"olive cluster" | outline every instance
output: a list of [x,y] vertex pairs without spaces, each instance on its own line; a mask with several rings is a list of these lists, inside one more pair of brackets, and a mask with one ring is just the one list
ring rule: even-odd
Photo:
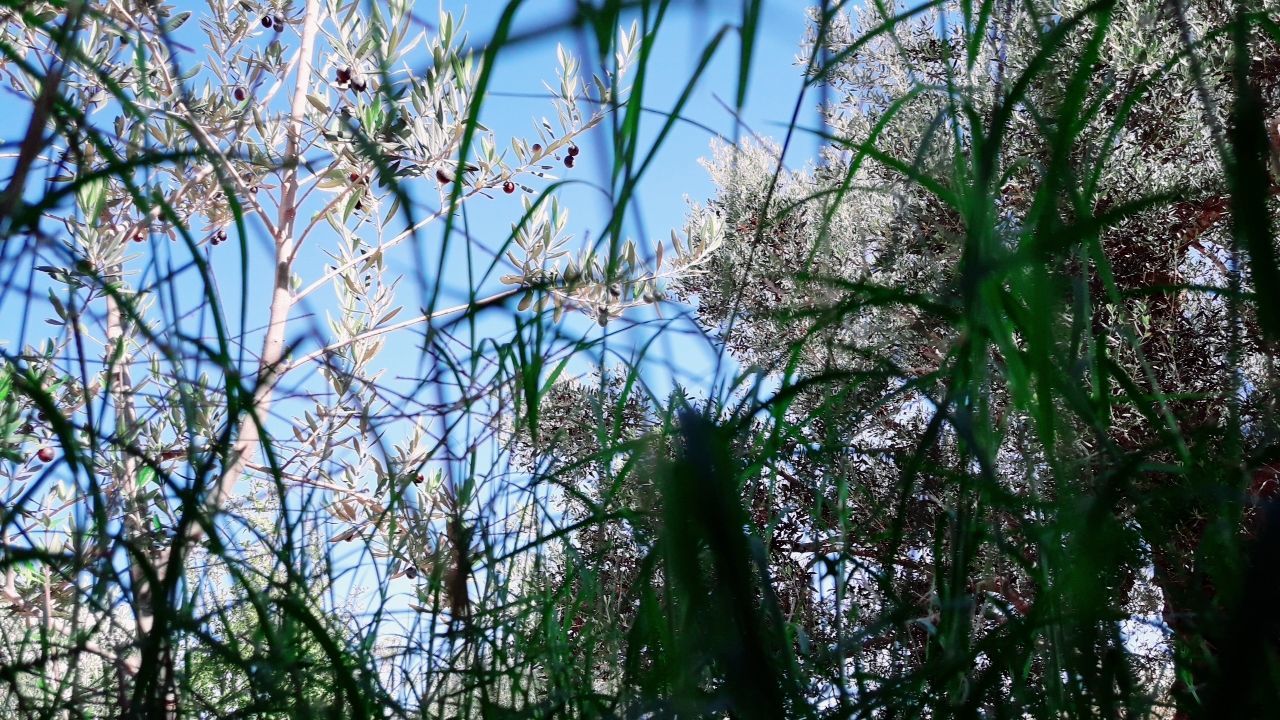
[[367,87],[366,82],[350,67],[342,67],[335,70],[335,81],[338,86],[348,88],[356,92],[363,92]]

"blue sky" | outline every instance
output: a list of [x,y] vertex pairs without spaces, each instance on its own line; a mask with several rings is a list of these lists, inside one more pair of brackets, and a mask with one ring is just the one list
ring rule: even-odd
[[[745,104],[739,119],[731,111],[739,78],[739,36],[730,30],[696,88],[683,114],[692,122],[680,122],[660,146],[628,212],[627,233],[645,252],[683,226],[687,199],[704,201],[714,189],[697,159],[707,154],[713,133],[732,140],[751,132],[776,138],[785,132],[803,82],[794,58],[805,30],[804,0],[770,0],[765,2]],[[551,113],[542,82],[554,83],[557,43],[584,58],[584,74],[590,74],[593,50],[586,32],[567,30],[504,49],[498,59],[489,97],[485,101],[482,121],[497,133],[500,148],[511,136],[531,137],[535,119]],[[673,3],[658,38],[643,105],[651,111],[642,118],[640,155],[644,155],[695,70],[700,53],[715,33],[741,19],[741,3],[728,0],[690,0]],[[561,192],[562,204],[571,210],[570,231],[580,240],[598,237],[611,211],[607,190],[610,162],[608,132],[602,126],[584,143],[577,167],[563,176],[573,183]],[[437,5],[467,19],[463,25],[474,46],[485,47],[507,3],[496,0],[419,0],[414,13],[424,20],[435,21]],[[468,209],[466,221],[472,236],[484,239],[489,247],[500,245],[521,212],[516,199],[499,196],[482,208]],[[549,25],[575,11],[578,0],[525,0],[516,15],[514,34]],[[250,225],[250,275],[245,279],[251,308],[265,303],[269,281],[258,282],[270,269],[270,249],[260,229]],[[212,254],[229,318],[239,317],[240,259],[230,243]],[[11,293],[0,301],[0,336],[13,349],[17,329],[12,325],[20,298]],[[16,142],[25,130],[25,113],[0,113],[0,139]],[[817,144],[803,135],[793,144],[787,160],[793,166],[812,158]],[[811,93],[801,102],[800,127],[816,127],[816,96]],[[199,49],[205,42],[196,22],[188,22],[177,39]],[[309,283],[308,270],[319,271],[324,257],[311,252],[299,265]],[[444,305],[460,299],[470,289],[464,282],[451,289],[445,282]],[[204,3],[197,0],[178,0],[175,5],[200,17]],[[168,242],[152,244],[157,258],[169,254]],[[584,318],[569,322],[575,329],[589,330]],[[311,308],[322,320],[324,299]],[[401,268],[410,277],[416,274],[410,262]],[[153,274],[165,265],[166,256],[150,269]],[[460,273],[464,258],[449,260]],[[28,342],[40,332],[28,326]],[[256,328],[251,317],[246,329],[252,336]],[[436,195],[431,186],[425,196]],[[257,350],[251,339],[247,349]]]
[[[752,133],[780,139],[790,121],[804,81],[794,59],[805,31],[804,0],[768,0],[765,4],[745,101],[739,118],[731,110],[739,80],[739,40],[730,31],[692,95],[683,115],[698,124],[679,122],[660,147],[629,211],[627,233],[646,252],[684,226],[687,198],[699,203],[713,194],[712,184],[698,160],[707,154],[714,134],[730,140]],[[655,111],[642,118],[640,155],[647,153],[666,116],[694,73],[700,53],[718,30],[739,20],[741,3],[728,0],[674,2],[656,45],[644,106]],[[557,43],[584,58],[584,73],[589,76],[591,51],[586,35],[568,31],[502,51],[481,120],[498,134],[500,148],[513,134],[530,138],[536,118],[552,114],[542,83],[555,81]],[[242,275],[237,242],[205,250],[213,265],[233,333],[238,329],[240,284],[247,287],[246,361],[258,351],[270,287],[271,247],[260,226],[249,223],[247,275]],[[600,129],[583,143],[578,166],[564,177],[575,181],[560,194],[572,214],[569,229],[578,239],[598,238],[611,212],[607,195],[610,162],[607,131]],[[656,344],[645,378],[661,393],[675,380],[682,380],[696,393],[708,391],[715,358],[710,344],[676,334]],[[33,343],[47,329],[34,316],[21,338],[18,324],[30,306],[39,309],[45,285],[37,273],[33,302],[12,291],[0,294],[0,347],[15,353],[19,342]],[[467,210],[468,231],[489,246],[500,246],[521,214],[517,199],[501,195]],[[467,16],[464,28],[477,48],[485,46],[506,3],[495,0],[443,0],[444,9]],[[131,248],[136,281],[156,278],[171,261],[181,265],[183,249],[157,237],[147,244]],[[415,345],[421,336],[412,333],[389,345],[381,359],[389,376],[420,377],[421,355]],[[515,32],[543,26],[574,11],[576,0],[526,0],[516,18]],[[465,254],[454,252],[437,279],[447,290],[439,305],[452,305],[471,289],[465,277]],[[0,101],[23,111],[0,113],[0,139],[12,143],[25,133],[28,105],[15,102],[5,89]],[[483,315],[470,341],[511,332],[515,308]],[[293,316],[323,328],[325,310],[332,306],[332,292],[323,291]],[[817,145],[811,136],[799,135],[786,158],[788,166],[800,166],[815,156]],[[802,98],[799,127],[817,127],[816,94]],[[307,285],[322,268],[325,257],[315,251],[297,267]],[[200,49],[204,42],[194,21],[181,29],[179,40]],[[600,330],[584,317],[573,315],[567,331],[598,335]],[[412,312],[418,289],[409,282],[401,290],[406,313]],[[418,0],[417,16],[434,21],[436,0]],[[177,298],[180,305],[194,307],[203,301],[192,286]],[[397,261],[409,281],[421,273],[403,254]],[[180,0],[175,4],[200,16],[204,2]],[[434,181],[418,192],[430,205],[437,194]],[[619,346],[647,336],[637,332],[611,344]],[[591,357],[582,357],[571,373],[589,369]],[[288,414],[290,403],[280,402],[275,411]],[[11,161],[0,160],[2,176]],[[438,231],[428,234],[426,241],[438,240]],[[38,181],[28,189],[39,193]]]
[[[714,190],[706,172],[698,163],[715,135],[731,140],[755,133],[780,139],[800,99],[799,128],[817,127],[817,95],[811,92],[802,98],[803,78],[795,59],[807,26],[804,0],[765,0],[743,109],[737,117],[732,109],[740,77],[738,24],[743,6],[734,0],[674,1],[658,34],[643,103],[640,156],[647,154],[667,116],[695,72],[701,54],[715,33],[730,28],[682,114],[691,122],[679,122],[660,146],[628,212],[626,232],[646,255],[684,225],[688,199],[704,201]],[[481,117],[504,148],[512,136],[531,138],[536,119],[553,114],[542,82],[555,83],[557,44],[582,58],[584,77],[591,75],[594,50],[586,31],[562,30],[501,51]],[[211,261],[233,335],[243,336],[246,364],[257,354],[271,285],[271,244],[259,224],[249,222],[247,274],[235,239],[219,248],[202,248]],[[605,123],[582,142],[577,168],[562,175],[572,182],[560,192],[562,205],[570,209],[569,231],[579,244],[599,237],[611,212],[608,194],[611,143]],[[697,395],[710,389],[715,360],[714,347],[689,334],[666,333],[651,349],[645,378],[659,394],[681,380]],[[408,252],[389,259],[389,267],[406,275],[399,294],[408,317],[426,292],[414,279],[441,285],[440,307],[455,304],[474,289],[480,297],[499,288],[500,267],[485,288],[474,288],[467,276],[466,242],[456,242],[441,267],[418,268]],[[37,340],[48,330],[28,309],[40,310],[47,282],[36,272],[32,303],[20,292],[0,292],[0,344],[8,353]],[[414,13],[425,22],[435,22],[440,8],[466,18],[463,27],[473,47],[485,48],[507,3],[496,0],[419,0]],[[516,197],[495,193],[495,198],[466,205],[465,226],[471,237],[490,248],[502,245],[522,211]],[[145,245],[130,246],[135,284],[144,285],[184,262],[185,249],[158,236]],[[579,0],[527,0],[519,5],[512,36],[556,23],[574,12]],[[420,331],[390,341],[380,360],[391,377],[422,377]],[[483,314],[462,344],[508,335],[514,327],[515,307]],[[170,316],[181,315],[186,331],[206,335],[211,327],[200,310],[203,300],[193,285],[190,293],[180,291]],[[315,294],[292,314],[299,329],[324,327],[325,315],[334,306],[331,290]],[[327,258],[320,250],[335,238],[320,238],[302,255],[296,268],[306,286],[322,271]],[[4,98],[25,112],[0,113],[0,138],[14,144],[25,133],[27,104]],[[794,168],[814,157],[818,145],[812,136],[800,131],[791,146],[786,163]],[[176,37],[203,58],[204,37],[195,21],[183,26]],[[626,356],[633,344],[650,338],[652,333],[634,332],[609,340],[609,351]],[[566,333],[599,336],[600,330],[584,316],[567,313]],[[430,209],[440,202],[435,183],[428,177],[411,189]],[[206,10],[201,0],[178,0],[177,9],[191,9],[198,19]],[[594,361],[590,354],[576,362],[569,374],[585,373]],[[438,228],[424,235],[424,257],[440,239]],[[248,309],[243,329],[239,327],[242,284]],[[275,37],[271,30],[258,30],[260,43]],[[668,305],[665,316],[681,313],[683,308]],[[58,260],[48,255],[35,259],[34,264]],[[40,192],[38,179],[28,185],[29,192]],[[284,35],[287,44],[297,42],[292,33]],[[317,347],[312,340],[300,352]]]
[[[775,0],[766,3],[742,119],[743,125],[763,135],[778,137],[784,133],[801,87],[800,69],[794,63],[805,28],[804,9],[810,4],[801,0]],[[737,24],[741,12],[738,1],[676,2],[655,49],[655,57],[663,59],[665,77],[651,78],[643,105],[660,113],[670,110],[696,69],[699,54],[722,26]],[[701,200],[713,190],[705,172],[697,164],[698,158],[707,154],[710,132],[682,122],[659,149],[650,181],[641,185],[641,215],[651,233],[665,234],[665,228],[682,224],[685,194]],[[507,49],[498,62],[494,85],[495,95],[488,103],[484,119],[498,129],[527,133],[530,123],[522,119],[546,106],[544,100],[503,97],[508,93],[542,92],[542,83],[556,68],[555,49],[557,41],[587,57],[583,33],[573,33]],[[742,132],[732,113],[738,79],[738,41],[736,33],[725,39],[683,115],[731,139]],[[454,13],[465,7],[472,38],[483,43],[495,26],[503,4],[495,0],[476,2],[449,0],[443,5]],[[562,0],[532,0],[517,14],[516,33],[525,28],[539,26],[572,10],[577,2]],[[599,145],[589,148],[597,161],[580,166],[599,181],[606,166],[605,148]],[[813,156],[814,144],[806,138],[792,152],[792,163]],[[802,107],[801,125],[811,127],[817,122],[814,112],[816,97]],[[651,140],[665,118],[655,113],[645,116]],[[608,207],[597,207],[602,215]],[[575,211],[587,210],[575,204]]]
[[[713,134],[731,140],[753,133],[782,140],[804,83],[795,60],[806,28],[805,9],[812,4],[801,0],[773,0],[765,2],[743,110],[736,118],[733,109],[739,78],[739,36],[733,30],[725,37],[682,114],[691,122],[680,122],[657,149],[653,165],[639,185],[638,199],[628,213],[630,236],[651,252],[653,243],[682,228],[689,199],[701,203],[715,191],[699,159],[707,155]],[[743,3],[728,0],[705,0],[673,4],[653,53],[661,60],[645,91],[644,106],[652,111],[643,117],[642,136],[651,144],[696,70],[701,53],[721,27],[738,25]],[[545,112],[546,100],[512,95],[543,92],[542,81],[550,78],[556,67],[555,48],[558,42],[585,58],[591,56],[585,34],[569,32],[505,50],[497,65],[492,97],[486,104],[482,119],[501,134],[531,132],[532,119]],[[563,194],[573,216],[571,227],[579,234],[597,235],[611,211],[606,193],[575,186]],[[584,146],[585,159],[570,177],[587,185],[608,185],[608,131],[601,127]],[[474,41],[485,45],[506,3],[448,0],[442,5],[453,12],[467,11],[467,25]],[[693,378],[705,378],[712,365],[705,344],[685,339],[667,342],[660,355]],[[524,5],[516,17],[515,32],[544,25],[575,10],[573,0],[535,0]],[[787,161],[793,168],[816,156],[817,144],[811,135],[799,133],[789,150]],[[800,99],[798,123],[801,128],[818,127],[817,95],[812,92]],[[507,233],[508,225],[491,215],[496,222],[491,231],[479,225],[480,232]],[[656,367],[649,377],[659,389],[666,385]]]
[[[752,133],[779,138],[789,123],[804,82],[795,60],[806,26],[804,0],[765,1],[744,105],[738,118],[731,109],[739,81],[739,38],[731,28],[695,89],[683,115],[693,122],[679,122],[661,145],[628,213],[626,232],[646,254],[685,224],[686,198],[703,202],[714,190],[699,161],[715,134],[731,140]],[[583,58],[583,75],[589,77],[594,49],[584,31],[564,30],[502,50],[480,119],[496,133],[500,148],[513,136],[531,137],[536,119],[552,113],[542,82],[555,82],[557,44]],[[742,4],[726,0],[673,2],[656,41],[645,98],[639,155],[644,155],[694,73],[700,55],[714,34],[739,22]],[[243,333],[246,364],[257,354],[271,285],[271,249],[262,227],[249,222],[247,273],[242,273],[238,241],[202,250],[210,258],[233,335]],[[582,143],[578,166],[563,176],[573,182],[561,192],[562,204],[570,209],[569,231],[580,241],[599,237],[611,210],[607,191],[610,163],[608,134],[603,125]],[[652,348],[645,379],[661,394],[675,381],[684,381],[695,394],[708,391],[716,357],[708,342],[669,332]],[[442,268],[419,269],[407,253],[391,259],[389,266],[406,274],[400,293],[407,318],[424,292],[412,283],[416,277],[440,283],[444,292],[438,306],[453,305],[473,289],[467,278],[466,242],[457,242]],[[36,272],[31,302],[19,292],[0,292],[0,344],[8,353],[37,340],[48,330],[28,309],[46,312],[44,277]],[[484,48],[507,4],[498,0],[419,0],[414,13],[426,22],[435,22],[438,7],[466,17],[463,27],[474,47]],[[465,220],[468,232],[489,247],[501,246],[521,212],[516,198],[496,193],[493,199],[467,205]],[[158,236],[145,245],[130,246],[135,283],[142,285],[182,263],[185,249]],[[410,333],[389,344],[380,360],[391,377],[422,377],[421,333]],[[576,0],[527,0],[519,5],[513,35],[554,23],[576,10]],[[188,315],[183,325],[188,332],[209,334],[200,294],[191,285],[191,292],[179,291],[173,315]],[[511,333],[515,307],[484,314],[463,344]],[[325,312],[333,307],[332,292],[322,290],[292,314],[299,329],[324,327]],[[0,138],[14,144],[25,133],[27,104],[12,99],[6,87],[3,100],[25,111],[0,113]],[[326,258],[319,250],[334,238],[320,238],[296,266],[305,286],[322,271]],[[795,139],[786,162],[794,168],[814,157],[817,143],[803,132]],[[176,39],[203,54],[204,37],[194,20],[181,28]],[[817,127],[817,96],[811,92],[800,103],[799,127]],[[599,336],[600,330],[586,317],[567,313],[566,333]],[[651,336],[632,332],[610,342],[610,351],[628,355],[628,344]],[[430,206],[439,205],[435,183],[427,178],[415,192]],[[177,9],[191,9],[198,19],[206,10],[201,0],[177,0]],[[239,328],[241,284],[249,307],[244,328]],[[594,361],[585,355],[569,374],[585,373]],[[497,289],[498,270],[480,296]],[[424,246],[439,240],[438,229],[424,237]],[[259,43],[275,37],[270,30],[259,30]],[[57,262],[54,256],[41,256],[32,262]],[[39,180],[29,183],[29,192],[40,192]],[[287,404],[280,403],[275,410],[287,413]],[[682,309],[666,307],[668,317]],[[0,160],[0,172],[11,161]]]
[[[786,130],[804,81],[794,61],[806,26],[803,0],[767,0],[764,8],[744,106],[738,119],[731,110],[739,80],[739,42],[736,32],[729,31],[683,113],[697,124],[681,121],[662,143],[627,215],[627,233],[646,252],[684,225],[687,198],[703,202],[714,189],[700,164],[714,134],[731,140],[752,133],[779,138]],[[588,77],[594,52],[584,32],[563,31],[502,51],[480,120],[496,132],[501,148],[513,134],[530,138],[536,118],[552,114],[542,83],[555,81],[557,43],[581,57]],[[700,53],[717,31],[740,20],[741,3],[726,0],[674,1],[658,37],[643,105],[653,111],[642,118],[640,156],[647,153],[665,118],[694,73]],[[249,311],[244,330],[246,361],[256,354],[270,288],[271,246],[261,228],[249,223],[247,274],[242,274],[237,242],[205,250],[212,261],[233,332],[239,330],[239,286],[245,284]],[[599,237],[611,210],[607,197],[610,160],[608,134],[602,127],[583,143],[578,166],[564,176],[573,181],[560,195],[572,214],[569,229],[579,240]],[[705,393],[714,358],[707,343],[678,336],[660,342],[646,377],[661,393],[676,378]],[[15,353],[20,342],[31,343],[47,331],[38,318],[30,317],[23,337],[18,324],[29,308],[40,308],[45,285],[37,273],[32,304],[16,292],[0,293],[0,347]],[[515,197],[498,196],[466,210],[467,230],[489,247],[501,245],[521,211]],[[473,46],[485,47],[506,4],[497,0],[441,0],[442,8],[467,17],[464,26]],[[186,251],[162,238],[131,248],[136,283],[153,279]],[[546,25],[576,10],[575,0],[525,0],[517,13],[514,34]],[[410,334],[385,349],[382,359],[389,375],[414,377],[421,365],[415,343],[422,336]],[[438,279],[446,291],[439,305],[451,305],[471,289],[466,280],[466,256],[459,251],[448,257]],[[14,144],[26,130],[26,104],[14,101],[5,88],[2,102],[24,111],[0,113],[0,138]],[[514,307],[484,315],[470,342],[511,332]],[[325,310],[332,306],[332,292],[323,291],[293,316],[322,328]],[[816,142],[802,133],[793,144],[787,162],[794,168],[815,156]],[[323,267],[324,255],[313,251],[297,267],[307,285]],[[799,126],[815,128],[817,96],[811,93],[802,100]],[[177,39],[200,51],[205,41],[195,21],[181,28]],[[569,315],[568,332],[600,333],[587,318]],[[437,0],[419,0],[415,13],[427,22],[436,19]],[[405,255],[389,264],[406,272],[406,280],[425,275]],[[401,289],[406,314],[412,312],[420,289],[407,282]],[[177,297],[181,310],[196,307],[203,301],[194,289]],[[199,0],[178,0],[177,8],[207,13]],[[419,191],[425,200],[438,202],[434,181]],[[575,371],[589,368],[590,358],[584,358]],[[30,192],[40,192],[38,180],[29,185]],[[273,35],[261,31],[263,43]],[[10,161],[0,160],[0,173]]]

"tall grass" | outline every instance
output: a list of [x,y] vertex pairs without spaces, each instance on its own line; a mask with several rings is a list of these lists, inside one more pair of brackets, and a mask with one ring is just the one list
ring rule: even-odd
[[[321,329],[280,340],[270,363],[246,345],[264,342],[252,282],[288,292],[292,278],[252,265],[250,207],[229,203],[240,276],[216,272],[176,206],[146,194],[138,180],[192,156],[215,167],[216,185],[234,198],[232,167],[180,124],[146,153],[130,153],[86,116],[86,96],[60,87],[61,64],[94,75],[82,33],[104,4],[3,5],[50,40],[40,55],[0,37],[7,64],[45,82],[29,102],[30,128],[8,156],[11,175],[0,201],[2,303],[57,326],[51,342],[24,322],[10,323],[0,383],[6,479],[1,565],[10,617],[0,619],[0,704],[17,717],[1265,717],[1278,699],[1275,348],[1280,332],[1272,168],[1277,164],[1263,56],[1280,49],[1280,29],[1269,4],[1214,7],[1208,26],[1192,25],[1185,4],[1098,1],[1053,16],[1039,3],[940,1],[905,8],[867,0],[878,20],[846,42],[834,39],[842,5],[823,3],[802,73],[808,86],[840,89],[840,71],[873,47],[910,55],[926,13],[938,10],[937,51],[862,129],[787,127],[786,141],[815,134],[839,153],[798,198],[780,161],[763,183],[753,222],[731,217],[727,240],[689,232],[688,267],[711,268],[672,283],[698,301],[699,337],[728,359],[704,386],[660,390],[658,341],[619,351],[616,313],[601,312],[602,333],[562,319],[553,277],[489,295],[494,260],[469,243],[469,207],[442,215],[441,249],[411,237],[425,331],[395,347],[420,354],[410,383],[383,380],[355,354],[326,356],[324,382],[276,383],[291,344],[331,342]],[[623,236],[656,154],[727,36],[738,34],[736,111],[746,100],[764,3],[753,0],[710,43],[649,144],[647,86],[671,81],[652,45],[670,26],[671,1],[586,4],[541,35],[582,31],[607,66],[632,19],[640,23],[629,100],[598,121],[609,142],[612,215],[597,234],[602,289],[637,267]],[[1219,171],[1210,187],[1109,197],[1099,189],[1119,158],[1109,153],[1149,98],[1174,76],[1191,81]],[[823,259],[845,238],[839,208],[881,191],[916,199],[938,237],[929,284],[840,277]],[[353,155],[381,179],[405,228],[434,211],[415,183],[439,185],[440,203],[457,206],[475,194],[458,177],[479,154],[492,71],[522,41],[512,19],[536,4],[510,0],[489,39],[444,180],[396,173],[365,126],[349,122]],[[54,234],[52,219],[95,217],[103,176],[120,180],[138,211],[169,220],[188,254],[154,252],[134,286]],[[1164,225],[1189,209],[1226,225],[1222,286],[1137,273],[1124,263],[1161,262],[1159,242],[1123,244],[1135,226]],[[1183,44],[1142,79],[1101,80],[1121,14],[1162,11]],[[372,479],[362,494],[296,477],[291,462],[313,436],[344,453],[354,445]],[[912,369],[900,347],[839,335],[870,317],[927,328],[932,364]],[[792,241],[804,259],[769,308],[753,302],[774,246]],[[1149,329],[1179,326],[1177,298],[1210,298],[1211,338]],[[147,94],[100,73],[101,90],[124,115],[142,118]],[[918,103],[931,110],[907,152],[885,141]],[[1156,653],[1133,649],[1134,620],[1155,597]],[[439,301],[465,257],[467,303],[445,316]],[[1024,56],[1007,67],[997,45],[1016,14]],[[286,187],[299,179],[296,159],[259,158]],[[499,251],[516,248],[541,218],[531,207]],[[634,335],[682,332],[641,309]],[[1178,375],[1194,356],[1209,356],[1210,381]],[[599,366],[596,381],[569,378],[588,363]],[[870,167],[894,189],[862,186]],[[39,447],[58,448],[53,463],[33,457]],[[365,195],[345,199],[344,223]],[[161,15],[156,36],[174,42]]]

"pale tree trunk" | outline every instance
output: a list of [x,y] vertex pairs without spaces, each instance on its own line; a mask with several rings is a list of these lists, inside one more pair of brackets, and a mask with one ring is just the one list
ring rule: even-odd
[[[130,588],[133,598],[131,605],[136,623],[134,648],[123,666],[136,671],[141,663],[141,649],[145,646],[154,627],[156,593],[162,589],[152,585],[145,570],[148,563],[157,575],[162,572],[161,559],[149,534],[147,506],[138,483],[140,463],[130,449],[137,435],[138,421],[134,403],[129,352],[124,313],[117,295],[123,292],[123,269],[118,263],[107,272],[107,281],[114,287],[106,299],[106,325],[105,366],[110,374],[109,380],[115,413],[113,434],[121,453],[121,465],[114,494],[122,511],[126,542],[134,547],[129,548]],[[166,648],[162,648],[160,681],[165,683],[166,694],[171,692],[172,664]]]
[[291,284],[292,266],[295,244],[294,233],[297,213],[298,169],[302,152],[303,121],[307,105],[307,92],[312,80],[314,47],[319,25],[319,0],[308,0],[305,11],[302,36],[298,59],[296,83],[291,105],[279,215],[276,225],[273,292],[269,310],[269,317],[259,361],[257,380],[251,411],[241,421],[232,449],[230,461],[222,474],[210,500],[210,510],[216,513],[228,497],[248,464],[253,462],[262,437],[259,425],[267,422],[277,381],[284,370],[285,331],[294,300]]
[[[207,510],[211,519],[221,509],[248,465],[252,463],[262,438],[259,423],[267,423],[275,387],[283,370],[286,325],[294,303],[290,280],[295,246],[299,164],[303,152],[302,137],[308,90],[313,77],[313,59],[319,26],[320,0],[307,0],[296,67],[296,86],[291,103],[279,215],[275,229],[273,286],[268,321],[258,365],[257,379],[252,408],[240,421],[227,464],[208,498]],[[169,568],[181,568],[183,557],[172,558],[172,547],[165,547],[154,555],[156,570],[162,584]],[[187,548],[204,540],[204,532],[200,523],[191,523],[184,538]],[[172,657],[166,649],[163,659],[165,678],[171,692],[173,674]],[[167,704],[166,715],[171,718],[176,711],[176,699],[170,691]]]
[[[130,447],[136,445],[138,425],[130,367],[129,339],[123,309],[115,294],[107,294],[105,366],[109,369],[115,415],[114,430],[115,441],[123,451],[116,495],[122,511],[126,542],[132,545],[129,556],[131,604],[136,622],[134,650],[122,665],[133,675],[141,666],[141,649],[151,640],[150,635],[155,628],[155,607],[158,594],[162,592],[168,552],[159,550],[151,535],[149,524],[150,515],[143,488],[138,485],[141,462]],[[165,718],[176,717],[173,657],[168,642],[159,646],[157,688],[163,688]],[[116,294],[123,293],[123,268],[116,264],[108,276]],[[159,582],[154,585],[148,578],[148,566]]]

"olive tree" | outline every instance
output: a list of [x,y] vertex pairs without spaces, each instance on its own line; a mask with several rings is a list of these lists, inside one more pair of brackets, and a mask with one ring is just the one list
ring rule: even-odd
[[[714,145],[706,162],[717,191],[691,210],[689,226],[723,223],[725,238],[700,272],[676,283],[714,343],[739,364],[739,393],[696,401],[735,432],[739,498],[767,560],[760,568],[760,607],[775,606],[793,641],[790,649],[814,699],[887,716],[975,711],[1045,717],[1116,711],[1192,713],[1207,704],[1236,637],[1228,634],[1259,505],[1274,495],[1276,421],[1273,299],[1275,190],[1266,141],[1280,109],[1274,3],[996,2],[823,4],[802,47],[801,70],[825,95],[822,153],[805,169],[787,167],[779,144],[756,138]],[[566,383],[556,397],[564,417],[597,416],[614,429],[583,443],[580,421],[540,433],[563,450],[546,474],[569,487],[561,502],[586,525],[557,575],[595,588],[589,597],[569,595],[563,612],[583,637],[613,636],[618,693],[681,687],[667,676],[643,617],[654,593],[676,609],[661,545],[664,494],[643,490],[650,457],[673,454],[669,400],[648,394],[625,374],[599,391]],[[725,687],[705,664],[707,703]],[[630,629],[614,636],[595,617]]]
[[[489,47],[473,46],[448,12],[426,22],[408,0],[210,0],[188,10],[149,0],[39,1],[0,8],[0,72],[26,132],[5,160],[9,179],[0,202],[5,339],[0,381],[3,507],[4,705],[11,710],[49,713],[66,704],[137,713],[287,712],[318,703],[345,716],[410,702],[459,682],[425,675],[406,687],[402,677],[415,663],[446,676],[466,637],[493,635],[469,622],[491,598],[474,570],[493,500],[476,487],[484,456],[502,453],[491,430],[510,409],[511,342],[479,342],[474,325],[488,308],[559,322],[567,308],[603,326],[630,308],[662,301],[664,285],[696,260],[682,255],[650,267],[633,241],[605,238],[612,251],[575,247],[558,191],[580,154],[579,142],[628,99],[629,69],[645,37],[614,14],[600,16],[594,60],[560,51],[556,81],[547,84],[547,113],[524,135],[505,137],[481,122],[481,109],[517,3],[510,3]],[[414,599],[399,645],[367,620],[387,606],[393,579]],[[512,231],[505,239],[467,237],[463,219],[470,210],[509,214]],[[466,301],[446,307],[446,292],[460,292]]]

